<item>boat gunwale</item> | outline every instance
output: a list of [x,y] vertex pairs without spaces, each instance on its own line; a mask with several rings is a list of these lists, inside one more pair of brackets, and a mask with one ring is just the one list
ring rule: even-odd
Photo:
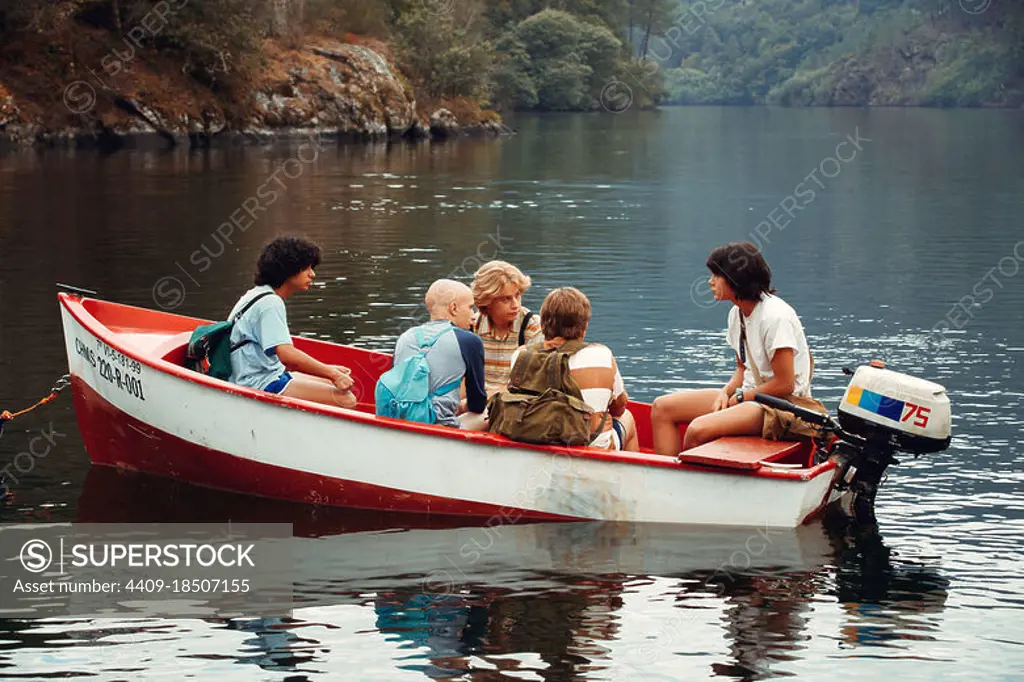
[[[142,311],[147,314],[177,318],[204,324],[210,321],[161,311],[60,292],[57,299],[70,316],[97,338],[122,354],[147,366],[156,371],[225,393],[254,399],[269,404],[377,427],[470,442],[482,446],[522,449],[540,453],[658,468],[715,473],[721,475],[754,477],[801,483],[806,483],[833,470],[836,465],[831,460],[807,468],[791,470],[763,466],[753,469],[737,469],[684,462],[652,453],[609,451],[586,447],[540,446],[506,439],[487,432],[466,431],[381,417],[346,408],[312,403],[219,381],[161,358],[154,358],[136,349],[125,346],[118,337],[123,332],[117,332],[98,320],[84,305],[87,300],[102,305]],[[384,355],[378,352],[328,341],[315,340],[320,343]]]

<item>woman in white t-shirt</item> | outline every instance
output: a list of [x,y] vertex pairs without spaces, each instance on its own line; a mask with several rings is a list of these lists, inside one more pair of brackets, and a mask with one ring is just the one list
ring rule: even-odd
[[[803,407],[822,412],[826,411],[821,403],[811,398],[810,387],[813,363],[801,322],[792,307],[775,295],[771,283],[771,270],[758,249],[750,242],[735,242],[714,248],[705,263],[711,272],[709,283],[716,300],[731,301],[735,306],[729,311],[727,341],[736,354],[736,368],[727,384],[720,389],[685,390],[655,399],[651,414],[654,450],[660,454],[674,456],[680,452],[728,435],[757,435],[772,440],[800,440],[811,436],[810,426],[788,413],[766,407],[752,400],[758,392],[783,398]],[[678,424],[689,424],[681,443]]]

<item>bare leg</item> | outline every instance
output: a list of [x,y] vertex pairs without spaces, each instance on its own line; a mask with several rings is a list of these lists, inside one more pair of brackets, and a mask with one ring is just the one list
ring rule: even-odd
[[[312,381],[315,381],[328,384],[326,385],[334,386],[334,382],[329,379],[301,372],[293,371],[288,372],[295,378],[300,378]],[[340,369],[340,366],[335,366]]]
[[488,431],[488,423],[486,414],[482,414],[467,412],[459,415],[458,419],[463,429],[475,431]]
[[308,382],[313,382],[322,383],[331,386],[335,385],[326,378],[295,371],[288,372],[292,375],[293,379],[299,379]]
[[357,406],[357,400],[351,391],[340,392],[334,385],[318,378],[301,375],[297,376],[293,375],[292,379],[281,394],[288,396],[328,405],[352,409]]
[[722,436],[759,435],[762,433],[764,412],[759,403],[745,403],[698,417],[690,425],[686,432],[682,450],[687,450],[702,445]]
[[628,408],[623,414],[615,418],[622,423],[625,429],[625,441],[622,445],[622,450],[635,452],[639,451],[637,429],[635,420]]
[[699,389],[682,391],[669,395],[656,398],[652,406],[651,417],[653,440],[653,447],[656,453],[667,456],[676,456],[681,449],[678,424],[691,423],[700,416],[711,412],[715,400],[719,393],[719,389]]

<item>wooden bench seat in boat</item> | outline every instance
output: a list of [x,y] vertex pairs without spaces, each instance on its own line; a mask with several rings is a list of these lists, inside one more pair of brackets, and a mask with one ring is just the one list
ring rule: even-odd
[[767,441],[758,437],[746,436],[724,437],[681,453],[678,458],[680,462],[699,465],[735,469],[755,470],[761,468],[762,463],[779,462],[807,446],[803,443],[771,441]]

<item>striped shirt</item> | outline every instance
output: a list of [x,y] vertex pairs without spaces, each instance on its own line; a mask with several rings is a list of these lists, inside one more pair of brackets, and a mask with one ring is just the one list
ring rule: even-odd
[[[507,386],[511,374],[512,358],[519,345],[520,330],[525,317],[530,311],[524,307],[505,337],[501,338],[496,337],[492,330],[489,317],[481,314],[472,329],[483,341],[485,355],[485,388],[488,395],[504,390]],[[523,336],[527,344],[543,341],[539,315],[533,314],[528,322]]]
[[[572,376],[581,390],[583,400],[596,413],[592,416],[591,429],[597,429],[604,421],[604,430],[591,442],[591,446],[620,450],[622,446],[613,430],[611,419],[605,419],[605,414],[613,402],[625,393],[624,383],[612,353],[608,347],[600,344],[591,344],[569,357],[569,368]],[[519,355],[515,350],[509,367],[510,371]]]

